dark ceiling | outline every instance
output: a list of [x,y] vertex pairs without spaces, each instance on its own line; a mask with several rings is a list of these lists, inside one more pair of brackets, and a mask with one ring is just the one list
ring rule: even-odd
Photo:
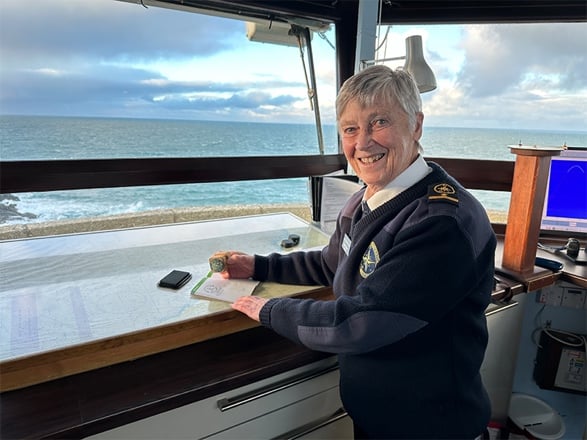
[[410,22],[452,22],[512,22],[535,21],[585,21],[587,17],[587,2],[583,0],[494,0],[490,1],[480,0],[454,0],[450,1],[418,0],[384,0],[383,5],[382,21],[409,23]]
[[[382,0],[383,6],[381,22],[385,24],[418,23],[485,23],[524,22],[560,22],[587,21],[587,0],[454,0],[450,1],[436,0]],[[163,3],[189,9],[191,7],[209,10],[218,13],[224,13],[244,17],[253,17],[277,20],[294,17],[302,17],[331,22],[340,22],[351,16],[356,15],[358,0],[240,0],[159,0]]]

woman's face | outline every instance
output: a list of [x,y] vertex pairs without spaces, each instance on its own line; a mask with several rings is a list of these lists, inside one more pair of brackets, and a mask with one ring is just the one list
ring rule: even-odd
[[376,192],[383,188],[405,170],[418,156],[418,142],[422,134],[423,114],[418,112],[414,128],[410,125],[408,116],[396,102],[392,107],[375,105],[365,108],[361,107],[356,100],[352,100],[347,105],[339,119],[338,127],[345,156],[359,178],[367,185],[366,198],[370,197]]

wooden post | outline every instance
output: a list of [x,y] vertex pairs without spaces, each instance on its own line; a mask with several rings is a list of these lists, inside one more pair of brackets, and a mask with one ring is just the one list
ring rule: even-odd
[[537,251],[537,247],[540,230],[540,225],[544,203],[551,159],[552,156],[559,155],[562,148],[547,148],[516,146],[510,146],[512,153],[517,154],[515,164],[508,218],[504,241],[504,248],[502,262],[503,267],[518,272],[524,272],[533,271]]

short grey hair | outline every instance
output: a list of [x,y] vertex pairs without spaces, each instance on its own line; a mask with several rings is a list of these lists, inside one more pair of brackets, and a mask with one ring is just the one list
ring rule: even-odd
[[400,68],[393,70],[383,65],[374,65],[364,69],[345,81],[338,94],[336,101],[337,122],[339,120],[349,102],[356,100],[362,107],[369,107],[376,103],[391,106],[397,102],[408,116],[411,126],[415,128],[416,114],[422,112],[422,101],[416,83],[408,72]]

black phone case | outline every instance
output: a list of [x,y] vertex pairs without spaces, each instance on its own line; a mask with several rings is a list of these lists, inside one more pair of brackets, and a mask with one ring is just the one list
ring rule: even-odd
[[177,270],[173,270],[159,281],[159,286],[162,287],[174,289],[179,289],[184,285],[190,280],[192,276],[189,272]]

